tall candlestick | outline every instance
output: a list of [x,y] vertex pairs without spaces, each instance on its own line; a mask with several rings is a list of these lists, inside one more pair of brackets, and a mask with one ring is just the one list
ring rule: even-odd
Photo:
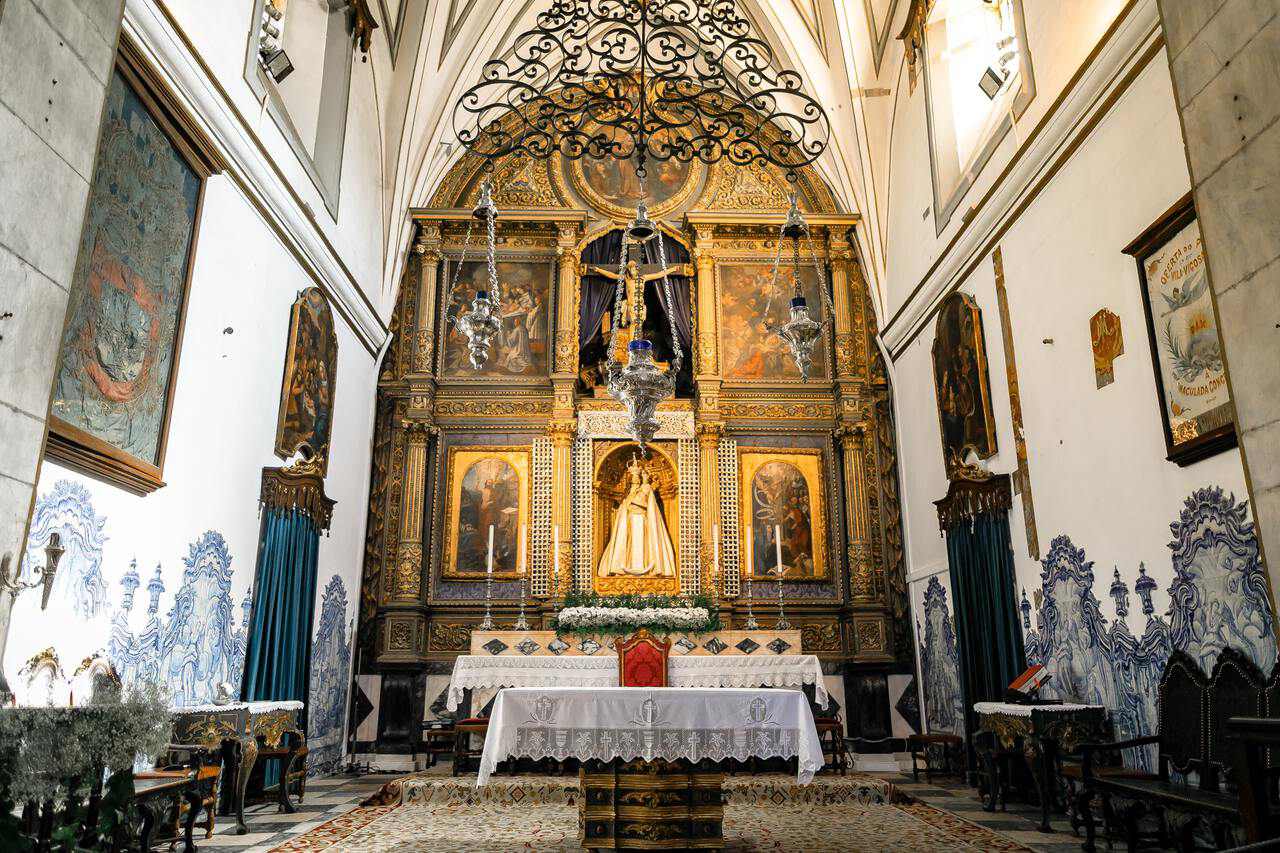
[[753,611],[753,594],[752,579],[754,567],[753,562],[753,549],[752,536],[748,535],[747,539],[746,580],[747,618],[743,629],[750,631],[758,630],[759,626]]
[[494,525],[490,524],[488,531],[487,573],[492,574],[493,570],[494,546],[494,534],[495,532]]
[[479,627],[480,630],[493,630],[493,623],[491,613],[491,608],[493,573],[494,527],[490,524],[488,535],[488,552],[487,556],[485,616]]
[[719,597],[720,575],[720,541],[718,524],[714,524],[712,533],[713,543],[713,555],[711,585],[711,592],[713,601],[717,601]]
[[781,540],[780,525],[776,525],[774,530],[775,536],[776,564],[779,574],[781,574],[782,568],[782,561]]
[[559,530],[558,525],[553,527],[553,582],[551,595],[553,602],[559,594],[560,590],[560,547]]
[[526,532],[525,527],[522,523],[519,527],[519,534],[518,551],[519,557],[517,570],[519,578],[520,590],[520,602],[519,617],[513,628],[518,631],[529,631],[529,626],[525,617],[526,577],[526,559],[525,542]]
[[780,526],[775,525],[775,538],[777,565],[776,570],[778,580],[777,585],[777,590],[779,617],[776,627],[779,630],[789,630],[792,625],[785,619],[784,606],[783,580],[785,573],[785,567],[782,563]]

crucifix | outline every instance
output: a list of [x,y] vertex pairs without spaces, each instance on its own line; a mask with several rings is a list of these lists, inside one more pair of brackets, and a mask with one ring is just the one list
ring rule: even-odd
[[650,281],[660,280],[664,275],[692,277],[693,271],[690,264],[670,263],[664,268],[658,263],[641,263],[630,254],[638,248],[633,246],[628,253],[630,258],[624,271],[620,274],[616,265],[589,265],[585,267],[584,273],[600,276],[615,281],[622,280],[624,289],[623,307],[619,317],[615,318],[607,310],[601,320],[601,334],[607,341],[614,322],[619,326],[614,352],[609,355],[625,364],[628,343],[635,337],[643,337],[647,315],[644,296],[645,284]]

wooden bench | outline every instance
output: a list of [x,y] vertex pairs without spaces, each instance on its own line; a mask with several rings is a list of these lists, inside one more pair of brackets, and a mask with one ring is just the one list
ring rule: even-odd
[[[1252,662],[1233,649],[1222,650],[1208,678],[1193,659],[1179,650],[1172,653],[1160,680],[1157,702],[1158,726],[1156,735],[1105,744],[1086,744],[1082,749],[1083,790],[1078,802],[1086,832],[1085,850],[1094,850],[1095,834],[1092,807],[1095,798],[1101,802],[1107,836],[1118,823],[1129,850],[1136,850],[1140,843],[1154,842],[1167,849],[1193,850],[1197,831],[1210,835],[1219,849],[1231,846],[1241,824],[1240,803],[1232,775],[1237,749],[1227,736],[1226,720],[1236,716],[1263,717],[1277,714],[1276,669],[1267,680]],[[1117,759],[1122,750],[1155,746],[1159,753],[1154,773],[1137,773],[1120,769]],[[1155,830],[1143,831],[1139,823],[1146,817],[1155,820]]]

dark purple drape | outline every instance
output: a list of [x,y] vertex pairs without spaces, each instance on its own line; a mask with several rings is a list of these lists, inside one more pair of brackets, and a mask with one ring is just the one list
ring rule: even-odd
[[[683,275],[670,275],[671,298],[674,305],[668,304],[660,279],[652,282],[660,303],[680,342],[687,364],[691,363],[692,337],[692,314],[690,302],[690,278]],[[664,233],[659,236],[663,243],[667,265],[688,264],[689,254],[684,246]],[[658,264],[660,259],[656,242],[644,244],[644,263]]]
[[[599,335],[602,318],[612,305],[616,288],[616,281],[603,276],[588,274],[581,277],[581,291],[579,311],[579,353]],[[618,265],[620,258],[622,235],[620,231],[613,231],[590,243],[583,251],[582,260],[584,264],[612,268]]]

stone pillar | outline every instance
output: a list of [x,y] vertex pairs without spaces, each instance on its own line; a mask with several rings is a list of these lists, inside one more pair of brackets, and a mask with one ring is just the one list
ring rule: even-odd
[[[552,445],[552,554],[554,555],[557,530],[559,544],[560,566],[553,565],[554,557],[549,561],[552,587],[552,598],[562,598],[566,591],[573,589],[572,486],[572,448],[577,429],[576,421],[556,419],[547,426]],[[559,589],[555,588],[553,580],[559,577]]]
[[[720,477],[718,455],[720,440],[724,432],[724,424],[719,422],[698,423],[696,428],[699,445],[699,456],[701,528],[701,540],[703,547],[701,558],[701,572],[704,579],[704,591],[710,592],[711,573],[714,569],[712,562],[714,554],[714,533],[718,528],[722,537]],[[723,587],[723,578],[716,579],[717,587],[716,596],[720,597]],[[723,552],[721,566],[723,572]]]
[[1250,499],[1264,555],[1271,555],[1268,569],[1273,595],[1280,586],[1280,437],[1280,374],[1276,370],[1280,316],[1280,185],[1280,98],[1275,97],[1280,81],[1280,3],[1274,0],[1257,3],[1194,2],[1187,0],[1158,0],[1170,67],[1221,336]]

